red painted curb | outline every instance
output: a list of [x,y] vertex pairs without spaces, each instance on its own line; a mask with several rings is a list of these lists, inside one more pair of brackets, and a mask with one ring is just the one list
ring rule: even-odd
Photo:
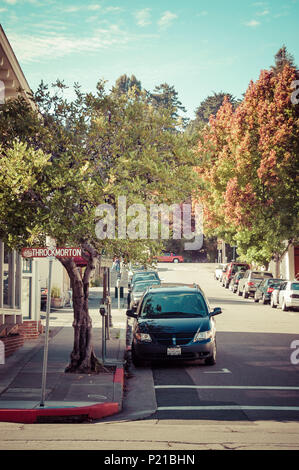
[[[17,409],[0,409],[0,422],[11,422],[27,424],[32,424],[37,422],[39,417],[54,417],[81,416],[85,416],[91,419],[98,419],[112,415],[120,412],[122,405],[117,402],[108,402],[97,404],[89,405],[82,407],[52,408]],[[124,367],[117,367],[114,374],[113,382],[119,384],[123,387],[124,385]]]
[[81,407],[59,408],[31,409],[0,409],[0,422],[11,422],[27,424],[31,424],[36,423],[39,417],[55,417],[80,416],[82,415],[92,419],[99,419],[119,412],[119,404],[115,402],[107,402],[109,403],[98,404]]
[[122,385],[123,387],[124,381],[124,371],[123,367],[118,367],[115,372],[114,375],[114,383],[118,383]]

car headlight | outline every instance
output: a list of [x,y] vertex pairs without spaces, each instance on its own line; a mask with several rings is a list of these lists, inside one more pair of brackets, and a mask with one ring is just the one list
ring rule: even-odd
[[152,342],[152,340],[149,334],[148,333],[144,333],[136,332],[135,337],[138,341],[143,342]]
[[193,342],[196,342],[209,339],[214,338],[214,331],[211,329],[206,331],[200,332],[202,331],[197,331],[197,332],[194,337]]

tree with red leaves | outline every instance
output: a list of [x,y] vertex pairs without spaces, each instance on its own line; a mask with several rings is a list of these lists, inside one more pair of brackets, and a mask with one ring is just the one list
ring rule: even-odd
[[282,69],[263,70],[255,83],[250,83],[242,103],[234,110],[227,99],[216,115],[210,118],[209,125],[202,131],[198,148],[198,156],[199,164],[197,169],[203,181],[199,196],[204,206],[206,232],[210,234],[215,234],[231,243],[237,244],[239,256],[248,261],[266,265],[274,255],[278,256],[285,250],[285,241],[293,242],[298,236],[298,210],[299,206],[298,187],[298,160],[299,106],[291,103],[292,83],[297,77],[296,68],[287,62]]

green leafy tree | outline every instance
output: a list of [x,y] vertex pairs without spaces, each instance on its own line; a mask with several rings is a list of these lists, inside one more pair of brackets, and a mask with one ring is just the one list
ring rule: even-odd
[[[81,274],[73,259],[64,258],[60,260],[68,273],[73,291],[74,319],[74,345],[67,372],[87,372],[99,370],[100,364],[94,353],[92,343],[92,326],[88,311],[89,282],[94,271],[96,261],[104,249],[108,256],[121,255],[126,260],[148,261],[149,254],[154,255],[161,246],[160,240],[98,237],[95,228],[99,218],[97,209],[100,204],[109,203],[118,212],[117,202],[119,196],[127,196],[127,206],[140,203],[147,208],[152,204],[180,202],[190,194],[196,178],[193,168],[195,162],[194,153],[189,150],[188,137],[173,130],[178,126],[168,109],[152,107],[146,93],[137,91],[135,87],[129,89],[128,93],[106,93],[104,82],[98,82],[96,93],[82,94],[79,85],[75,85],[76,98],[70,103],[64,99],[65,84],[58,80],[54,86],[54,94],[42,83],[35,96],[39,107],[39,114],[35,113],[21,103],[22,117],[26,123],[22,123],[18,104],[11,101],[0,114],[0,127],[4,136],[0,150],[1,178],[0,209],[1,216],[0,237],[12,248],[20,249],[24,246],[44,245],[46,234],[55,239],[58,246],[81,246],[87,263],[86,270]],[[120,229],[116,224],[116,236]]]

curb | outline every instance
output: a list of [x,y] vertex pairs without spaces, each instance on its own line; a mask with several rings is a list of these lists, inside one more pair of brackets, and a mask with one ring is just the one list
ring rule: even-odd
[[84,406],[71,406],[59,408],[58,407],[46,408],[40,408],[26,409],[22,408],[6,409],[0,409],[0,422],[10,422],[28,424],[53,422],[62,422],[89,419],[99,419],[119,413],[122,409],[122,405],[124,382],[124,367],[117,367],[115,372],[113,381],[114,391],[114,397],[115,401]]

